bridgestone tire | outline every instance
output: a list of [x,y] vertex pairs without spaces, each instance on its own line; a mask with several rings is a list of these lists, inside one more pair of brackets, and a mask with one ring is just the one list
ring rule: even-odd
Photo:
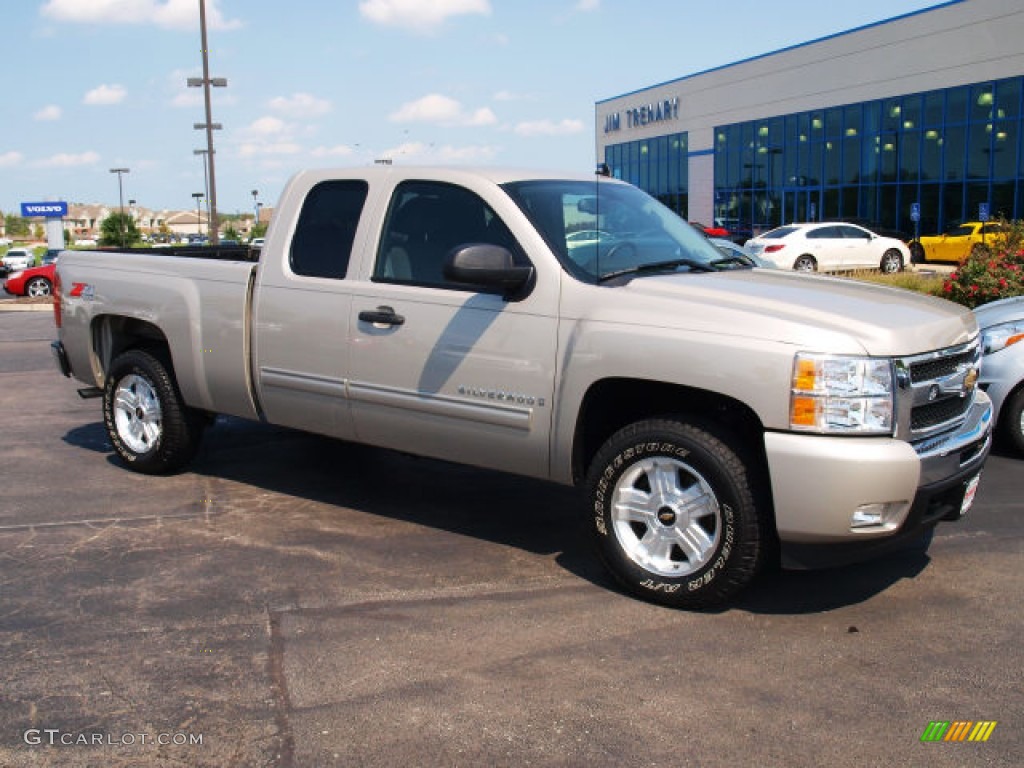
[[170,373],[170,365],[149,352],[136,349],[120,354],[112,363],[105,384],[103,396],[103,411],[105,427],[114,449],[130,470],[147,474],[167,474],[179,470],[193,458],[198,448],[203,428],[203,420],[200,414],[184,404],[175,382]]
[[720,605],[744,588],[756,575],[766,557],[771,537],[767,510],[758,507],[749,468],[736,451],[707,428],[670,418],[639,421],[614,434],[596,455],[587,475],[586,490],[594,535],[600,557],[611,572],[627,590],[651,602],[678,608],[705,608]]

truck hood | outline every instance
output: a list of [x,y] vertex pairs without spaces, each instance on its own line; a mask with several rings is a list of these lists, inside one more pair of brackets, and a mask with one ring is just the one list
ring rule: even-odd
[[975,336],[979,328],[972,312],[952,302],[906,290],[864,283],[848,279],[761,269],[702,274],[687,273],[638,277],[622,285],[605,287],[619,293],[624,300],[600,302],[596,310],[586,313],[590,319],[668,327],[792,344],[804,349],[883,356],[903,356],[965,343]]

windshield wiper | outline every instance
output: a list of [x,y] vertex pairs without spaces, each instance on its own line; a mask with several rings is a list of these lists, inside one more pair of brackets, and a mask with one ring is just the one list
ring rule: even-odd
[[691,271],[700,272],[710,272],[717,271],[714,267],[706,263],[691,259],[674,259],[664,261],[648,263],[625,269],[613,271],[598,277],[598,284],[623,276],[645,274],[673,270],[682,266],[689,267]]
[[746,257],[736,256],[731,255],[720,258],[714,260],[710,263],[712,267],[717,267],[732,264],[738,265],[741,268],[752,268],[757,265],[753,260]]

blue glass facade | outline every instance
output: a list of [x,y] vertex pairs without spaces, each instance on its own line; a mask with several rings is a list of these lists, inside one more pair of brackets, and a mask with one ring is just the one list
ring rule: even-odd
[[[1024,218],[1024,76],[997,80],[718,126],[714,128],[713,149],[694,154],[714,154],[713,217],[741,229],[764,230],[787,222],[832,219],[856,220],[914,235],[911,207],[916,203],[920,211],[919,234],[933,234],[979,217],[979,204],[987,202],[992,217]],[[687,218],[689,206],[688,132],[606,146],[604,158],[614,176],[638,185]]]
[[677,133],[654,138],[606,146],[605,161],[614,177],[627,181],[643,189],[669,207],[685,217],[688,209],[688,139],[686,133]]
[[1024,215],[1024,155],[1022,147],[1024,77],[1017,77],[715,127],[715,217],[741,222],[762,230],[787,222],[830,219],[855,219],[914,235],[911,204],[920,205],[920,234],[934,234],[966,220],[977,220],[980,203],[988,203],[992,217],[1018,218]]

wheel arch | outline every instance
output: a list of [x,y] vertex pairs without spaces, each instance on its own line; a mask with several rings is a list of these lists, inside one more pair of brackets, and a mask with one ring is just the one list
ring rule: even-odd
[[615,432],[629,424],[645,419],[660,417],[681,417],[703,426],[718,436],[733,437],[739,443],[734,447],[752,460],[754,465],[760,468],[767,482],[767,463],[764,444],[764,426],[755,412],[744,403],[734,398],[707,390],[664,382],[623,378],[608,378],[593,383],[582,400],[575,427],[572,456],[572,473],[575,484],[581,482],[598,450]]
[[117,315],[101,315],[93,318],[91,325],[91,360],[95,376],[98,382],[104,381],[112,363],[120,354],[131,349],[143,349],[163,359],[170,367],[173,375],[173,358],[169,342],[163,331],[153,323],[136,318]]
[[814,271],[817,271],[819,264],[817,259],[812,253],[802,253],[794,259],[792,269],[799,272],[797,265],[801,260],[806,259],[812,263],[814,267]]

